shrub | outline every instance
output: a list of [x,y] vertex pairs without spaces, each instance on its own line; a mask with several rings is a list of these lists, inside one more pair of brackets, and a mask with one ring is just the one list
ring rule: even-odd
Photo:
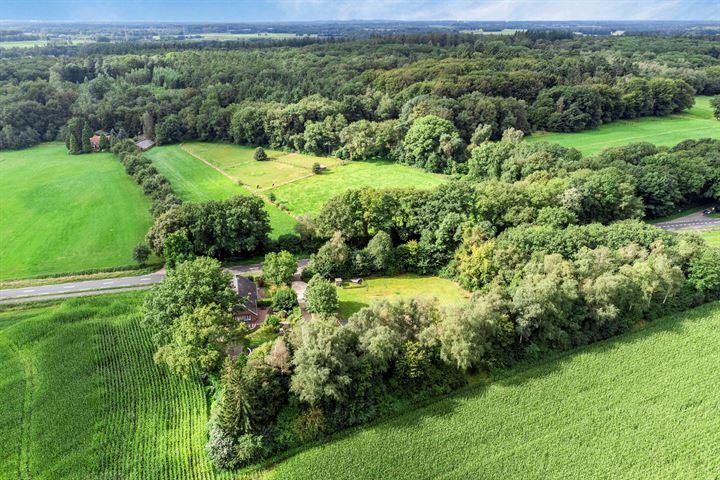
[[322,168],[320,164],[317,162],[315,162],[312,166],[312,172],[315,174],[319,174],[322,172]]
[[145,265],[146,262],[150,255],[151,251],[147,245],[141,243],[136,246],[133,250],[133,259],[141,265]]
[[288,313],[292,312],[293,308],[298,305],[298,300],[296,292],[291,287],[279,287],[273,296],[273,310],[277,312],[283,312]]
[[268,159],[268,157],[263,147],[257,147],[254,152],[253,158],[257,161],[264,161]]
[[209,438],[206,445],[206,449],[208,456],[215,467],[221,470],[231,470],[237,468],[235,441],[228,435],[226,435],[220,427],[216,425],[212,425],[209,430]]
[[242,466],[251,463],[260,457],[262,452],[263,438],[261,435],[246,434],[239,437],[235,449],[236,454],[235,459],[237,466]]
[[280,323],[280,319],[278,316],[274,315],[271,315],[267,316],[264,322],[265,326],[275,330],[279,327]]

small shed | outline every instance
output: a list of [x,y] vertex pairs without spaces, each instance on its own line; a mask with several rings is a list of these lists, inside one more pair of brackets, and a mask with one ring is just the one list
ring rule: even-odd
[[247,326],[256,324],[258,319],[258,307],[257,303],[258,297],[257,287],[255,283],[247,277],[236,275],[233,280],[233,288],[237,294],[242,300],[244,305],[235,311],[234,316],[237,320],[245,322]]
[[339,277],[335,278],[335,285],[338,287],[342,287],[343,285],[343,279]]
[[155,142],[153,140],[147,139],[143,139],[143,140],[136,142],[135,143],[136,147],[143,151],[145,151],[149,149],[154,146]]

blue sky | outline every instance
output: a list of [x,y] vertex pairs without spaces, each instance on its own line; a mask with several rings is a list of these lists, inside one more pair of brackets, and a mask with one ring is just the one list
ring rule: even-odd
[[720,0],[439,0],[95,0],[0,0],[0,20],[89,21],[102,22],[141,21],[226,22],[262,21],[302,21],[325,20],[381,19],[406,20],[667,20],[720,20]]

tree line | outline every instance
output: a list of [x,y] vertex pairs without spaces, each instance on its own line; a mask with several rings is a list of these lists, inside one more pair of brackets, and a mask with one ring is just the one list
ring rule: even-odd
[[[389,153],[417,119],[431,114],[452,123],[453,129],[437,125],[448,138],[440,150],[459,151],[456,136],[469,145],[477,128],[489,124],[490,138],[497,139],[510,127],[527,132],[537,129],[575,131],[620,118],[668,114],[688,107],[693,93],[716,94],[720,91],[718,56],[712,41],[700,38],[574,38],[519,35],[506,38],[440,34],[391,36],[357,40],[258,47],[241,46],[221,50],[187,44],[181,48],[170,45],[149,48],[134,43],[99,45],[67,55],[21,55],[5,59],[0,78],[0,148],[20,148],[42,141],[67,139],[71,117],[89,124],[91,130],[124,130],[131,137],[144,132],[149,121],[157,125],[156,138],[162,143],[193,139],[231,141],[311,151],[322,155],[334,151],[354,159]],[[384,137],[375,144],[365,148],[363,138],[373,138]],[[692,56],[692,67],[685,60],[686,54]]]

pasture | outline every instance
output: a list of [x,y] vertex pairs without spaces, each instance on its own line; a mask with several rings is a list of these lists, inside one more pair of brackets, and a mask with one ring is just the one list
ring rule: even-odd
[[476,385],[428,406],[363,429],[354,430],[333,442],[308,449],[277,465],[266,477],[274,479],[330,478],[337,479],[413,479],[422,478],[466,479],[470,478],[535,479],[596,478],[631,479],[715,479],[720,463],[720,399],[718,395],[720,351],[720,303],[716,303],[649,324],[646,328],[618,338],[578,350],[531,367],[518,366],[487,384]]
[[317,214],[327,200],[350,189],[369,187],[380,189],[397,188],[409,188],[428,189],[439,185],[446,180],[443,176],[426,172],[420,169],[387,161],[378,160],[353,162],[333,168],[316,176],[309,177],[271,189],[276,196],[278,202],[284,204],[290,212],[297,214]]
[[337,288],[338,298],[340,306],[339,315],[345,319],[362,308],[369,306],[374,300],[385,299],[438,298],[443,305],[458,305],[466,302],[469,296],[459,285],[447,279],[439,277],[426,277],[409,274],[392,277],[377,277],[365,279],[360,286],[347,281],[342,288]]
[[133,247],[142,241],[153,220],[149,212],[150,203],[113,155],[108,153],[68,156],[64,144],[44,144],[29,149],[0,152],[0,280],[112,267],[135,264],[132,258]]
[[[188,201],[202,201],[227,198],[233,195],[253,193],[264,195],[275,194],[277,206],[283,204],[292,215],[317,214],[324,203],[332,197],[352,188],[373,187],[378,189],[403,187],[410,188],[432,188],[444,182],[445,177],[407,166],[380,160],[356,162],[342,162],[336,158],[284,152],[266,149],[269,160],[256,162],[253,158],[254,148],[229,144],[191,142],[178,146],[168,146],[155,148],[146,153],[161,173],[168,177],[179,196]],[[292,217],[274,205],[268,205],[274,232],[286,233],[289,223],[285,220]],[[312,174],[312,165],[317,162],[329,168],[318,175]]]
[[720,138],[720,122],[713,117],[710,102],[711,97],[705,96],[697,96],[695,106],[684,113],[663,117],[645,117],[638,119],[617,121],[603,125],[595,129],[585,131],[569,133],[559,133],[539,132],[527,137],[527,142],[545,141],[554,142],[566,147],[573,147],[579,150],[585,155],[590,155],[598,152],[606,148],[615,147],[635,142],[649,142],[659,146],[673,146],[687,139],[710,138]]
[[310,155],[284,152],[268,149],[264,149],[269,159],[265,161],[256,161],[253,157],[255,148],[230,144],[220,144],[191,142],[183,144],[182,148],[193,155],[206,161],[217,167],[234,179],[253,191],[265,190],[274,186],[292,182],[306,177],[313,176],[312,167],[316,162],[332,168],[341,164],[338,159],[330,157],[318,157]]
[[20,40],[18,41],[14,41],[0,42],[0,49],[21,48],[27,48],[47,46],[48,42],[44,40]]
[[[203,202],[213,200],[222,200],[239,195],[252,195],[249,190],[235,183],[221,173],[207,165],[187,152],[177,145],[156,147],[144,154],[152,160],[153,164],[171,183],[176,194],[185,201],[192,202]],[[270,218],[270,224],[272,228],[272,237],[276,238],[280,235],[292,232],[296,221],[276,206],[266,202],[265,206]]]
[[4,400],[0,413],[0,478],[69,479],[141,478],[162,480],[183,478],[216,479],[204,451],[207,410],[205,392],[200,384],[182,380],[155,365],[152,359],[153,347],[148,334],[138,323],[142,292],[82,298],[38,306],[23,306],[0,309],[0,397]]

